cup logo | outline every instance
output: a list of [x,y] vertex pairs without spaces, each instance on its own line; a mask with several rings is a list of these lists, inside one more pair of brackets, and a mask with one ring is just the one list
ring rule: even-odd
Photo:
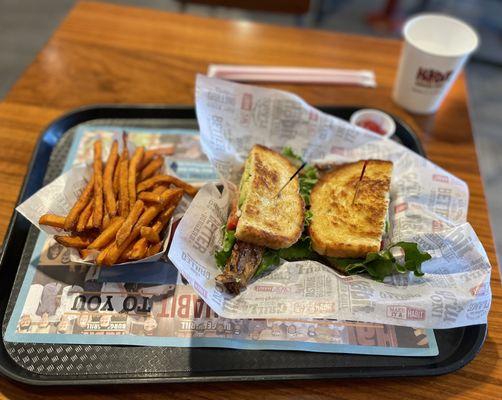
[[443,72],[436,70],[432,68],[419,67],[416,74],[415,81],[415,85],[428,88],[439,88],[443,86],[445,82],[449,79],[453,71],[451,70]]

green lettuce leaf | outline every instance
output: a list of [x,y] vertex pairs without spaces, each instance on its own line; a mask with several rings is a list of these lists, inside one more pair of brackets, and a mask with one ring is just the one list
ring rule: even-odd
[[306,206],[309,207],[310,205],[310,196],[312,189],[319,179],[317,170],[314,166],[307,164],[301,172],[299,177],[300,193],[304,201]]
[[[319,175],[317,170],[313,165],[307,164],[302,170],[299,175],[299,179],[300,193],[305,203],[306,207],[310,207],[310,194],[313,187],[317,182],[319,178]],[[284,147],[282,153],[282,154],[288,158],[293,165],[299,167],[303,164],[304,160],[297,154],[293,151],[291,147]]]
[[310,225],[313,215],[312,211],[311,210],[307,210],[305,213],[304,226],[307,227]]
[[297,154],[296,154],[290,146],[283,147],[282,154],[289,159],[292,164],[299,166],[303,163],[302,157]]
[[294,261],[299,260],[310,259],[315,258],[316,253],[312,250],[310,237],[303,235],[295,244],[288,248],[278,250],[280,258],[289,261]]
[[[419,250],[417,243],[407,242],[398,242],[381,251],[377,252],[368,253],[365,259],[354,259],[328,258],[328,262],[336,268],[350,274],[368,273],[374,279],[381,282],[387,276],[391,275],[396,272],[401,273],[413,272],[417,276],[424,276],[421,267],[423,262],[431,259],[431,254]],[[393,255],[391,251],[394,248],[401,248],[404,253],[404,263],[400,263]]]
[[263,256],[262,260],[259,266],[254,275],[254,277],[257,277],[261,275],[266,272],[269,268],[273,266],[277,266],[280,262],[280,258],[278,250],[266,249]]
[[417,276],[423,276],[424,274],[421,269],[422,263],[432,258],[429,253],[420,251],[418,247],[417,243],[405,242],[398,242],[391,247],[398,247],[402,248],[405,254],[405,263],[399,266],[404,272],[409,271],[413,272]]
[[261,263],[254,275],[255,277],[261,275],[269,269],[270,267],[279,265],[281,259],[289,261],[294,261],[310,259],[318,259],[318,255],[312,250],[310,238],[304,235],[293,245],[289,248],[276,250],[266,249]]
[[216,263],[218,268],[224,269],[227,261],[231,254],[234,245],[236,240],[235,235],[235,231],[231,230],[227,230],[224,226],[224,236],[221,250],[215,252],[215,257]]

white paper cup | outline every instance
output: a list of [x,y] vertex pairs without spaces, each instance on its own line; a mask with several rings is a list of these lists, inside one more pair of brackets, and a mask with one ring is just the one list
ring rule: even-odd
[[477,33],[467,24],[455,18],[439,14],[422,14],[408,20],[405,24],[403,30],[404,42],[393,92],[394,101],[411,112],[422,114],[427,114],[436,112],[444,98],[470,54],[477,48],[479,41]]

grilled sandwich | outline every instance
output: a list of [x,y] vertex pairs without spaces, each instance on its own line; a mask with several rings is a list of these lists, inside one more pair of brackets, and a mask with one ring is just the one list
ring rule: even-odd
[[311,209],[312,217],[309,229],[312,247],[318,254],[329,257],[350,258],[363,258],[370,252],[376,252],[380,250],[382,236],[384,232],[389,202],[389,191],[393,165],[392,162],[379,160],[366,160],[342,165],[321,177],[312,190],[311,195]]
[[295,173],[296,169],[286,157],[261,145],[255,145],[252,149],[246,162],[244,173],[241,179],[238,208],[240,212],[236,232],[236,239],[249,243],[274,249],[287,248],[298,240],[302,232],[304,215],[304,204],[299,192],[299,181],[296,177],[288,183],[291,176]]
[[304,221],[305,206],[299,191],[299,184],[298,177],[290,179],[297,169],[286,157],[266,147],[256,144],[251,150],[245,164],[245,168],[241,180],[237,200],[233,206],[226,225],[226,241],[231,250],[227,248],[226,253],[221,251],[216,253],[217,260],[225,260],[223,273],[216,278],[218,282],[224,284],[231,293],[238,293],[254,275],[261,263],[266,249],[281,249],[289,247],[298,241],[302,233]]

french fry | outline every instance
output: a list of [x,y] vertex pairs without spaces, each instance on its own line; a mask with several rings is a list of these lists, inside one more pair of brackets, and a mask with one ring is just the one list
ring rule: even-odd
[[141,227],[140,233],[141,237],[146,239],[149,242],[153,244],[158,243],[161,241],[159,234],[154,228],[150,227]]
[[138,167],[139,169],[140,170],[141,170],[147,166],[153,159],[158,157],[161,155],[155,149],[151,149],[149,150],[145,150],[144,156],[141,162]]
[[93,242],[89,244],[88,249],[101,249],[108,245],[112,241],[113,241],[118,231],[122,225],[124,221],[124,217],[116,217],[110,225],[104,230],[101,233]]
[[150,203],[159,203],[161,202],[161,198],[160,194],[157,194],[152,192],[148,192],[144,191],[145,192],[140,192],[138,195],[138,199]]
[[168,189],[163,192],[160,196],[161,197],[160,202],[161,206],[167,207],[174,204],[178,205],[179,201],[180,202],[184,192],[182,189],[178,188],[174,188],[172,189]]
[[[134,227],[131,233],[126,240],[121,246],[117,246],[116,241],[106,256],[105,261],[106,265],[112,265],[116,263],[118,259],[122,256],[127,249],[141,233],[141,228],[150,224],[150,222],[154,220],[156,216],[160,214],[162,211],[162,206],[158,205],[154,205],[147,208]],[[176,204],[163,212],[165,221],[164,224],[170,219],[177,205]],[[129,254],[127,258],[131,258]]]
[[152,193],[156,194],[160,194],[164,192],[168,187],[169,186],[163,185],[157,185],[152,191]]
[[160,194],[161,194],[166,191],[167,187],[167,186],[163,185],[159,185],[149,192],[140,192],[137,197],[141,200],[146,201],[152,203],[161,203],[161,199]]
[[[162,207],[164,207],[164,209],[161,213],[158,219],[152,227],[157,234],[159,234],[171,218],[183,195],[183,189],[168,189],[160,196],[160,200],[157,204]],[[144,235],[142,232],[141,236],[148,235],[147,231],[146,230]],[[151,240],[149,241],[154,241],[153,236],[150,236]]]
[[93,204],[93,208],[86,225],[85,230],[89,230],[94,229],[93,224],[93,220],[94,206],[94,202],[92,202]]
[[[161,214],[158,221],[157,222],[161,221],[164,225],[170,220],[177,206],[177,203],[167,208],[169,209],[164,210]],[[164,226],[162,226],[159,232],[159,234],[163,227]]]
[[155,172],[159,170],[163,165],[164,163],[164,159],[162,158],[156,158],[151,161],[141,170],[140,175],[139,181],[141,182],[142,181],[153,176]]
[[191,185],[175,177],[168,175],[157,175],[153,177],[148,179],[147,179],[139,184],[137,188],[138,193],[149,189],[157,184],[172,184],[184,190],[189,196],[193,197],[197,194],[198,189]]
[[134,246],[135,242],[131,242],[127,248],[126,248],[117,261],[117,263],[121,263],[129,261],[130,259],[132,249]]
[[114,242],[110,243],[105,249],[101,250],[95,260],[95,263],[98,265],[105,265],[105,259],[107,254],[112,246],[113,246]]
[[[123,148],[122,152],[118,161],[114,172],[113,183],[113,189],[117,200],[117,204],[119,201],[120,183],[120,168],[121,162],[125,160],[124,159],[128,158],[127,143],[127,134],[124,132],[122,136],[123,144]],[[121,209],[120,208],[118,203],[117,205],[117,211]]]
[[159,243],[153,244],[149,246],[147,253],[147,257],[151,256],[158,253],[161,249],[162,248],[162,244],[160,241]]
[[103,263],[106,265],[111,265],[115,264],[118,259],[131,243],[140,235],[140,231],[141,227],[149,225],[152,220],[162,211],[162,206],[154,205],[147,208],[143,213],[127,238],[121,245],[118,245],[116,240],[110,248],[105,257]]
[[174,145],[170,145],[154,149],[146,150],[144,155],[143,160],[139,166],[140,171],[141,170],[147,166],[153,159],[164,156],[169,156],[174,154],[176,150],[176,149]]
[[130,253],[129,257],[133,260],[137,260],[141,259],[145,257],[148,249],[148,241],[144,238],[140,238],[134,245]]
[[144,208],[144,204],[142,200],[137,200],[131,210],[131,211],[125,220],[120,228],[116,232],[116,242],[119,247],[127,238],[131,232],[134,226],[140,217],[142,212]]
[[91,217],[94,205],[93,201],[91,199],[80,215],[78,221],[76,228],[77,233],[78,232],[82,232],[86,230],[87,224],[89,220]]
[[118,143],[115,139],[112,145],[108,159],[105,166],[103,177],[103,187],[105,202],[106,209],[110,217],[114,217],[117,213],[116,197],[114,191],[113,182],[114,174],[118,160]]
[[128,180],[129,206],[129,207],[133,207],[136,201],[136,195],[137,197],[136,188],[136,177],[138,170],[138,166],[141,162],[144,156],[144,151],[145,153],[144,147],[138,147],[135,151],[132,157],[129,165]]
[[137,193],[139,193],[143,191],[146,191],[150,189],[156,185],[162,184],[167,185],[173,184],[175,178],[169,175],[157,175],[139,183],[137,187]]
[[177,202],[168,208],[162,211],[155,223],[150,227],[144,226],[146,227],[141,227],[140,235],[145,238],[151,243],[156,243],[161,242],[160,234],[171,218],[178,204]]
[[76,224],[77,224],[80,214],[84,209],[91,199],[94,188],[94,175],[93,175],[85,188],[83,192],[66,217],[64,225],[64,229],[68,231],[74,230]]
[[[70,235],[56,235],[55,240],[64,246],[78,249],[81,257],[91,259],[96,254],[96,265],[112,265],[121,262],[140,259],[159,252],[162,247],[162,232],[172,216],[184,193],[195,195],[197,189],[175,177],[157,174],[163,163],[162,155],[157,150],[147,151],[142,147],[138,148],[130,159],[127,147],[127,134],[123,134],[124,146],[119,158],[118,141],[113,141],[106,163],[102,159],[102,141],[98,140],[94,143],[93,166],[93,173],[90,180],[66,217],[48,214],[41,216],[39,223],[65,229]],[[143,200],[148,201],[150,206],[145,206]]]
[[157,233],[160,233],[165,225],[165,222],[162,221],[159,216],[156,221],[151,227],[152,230]]
[[178,203],[176,202],[168,208],[163,210],[159,216],[156,222],[153,224],[152,229],[156,232],[160,234],[173,215]]
[[58,243],[66,247],[71,247],[79,249],[82,249],[87,248],[90,243],[90,239],[88,237],[78,236],[67,236],[58,235],[54,236],[54,238]]
[[111,219],[105,206],[105,211],[102,224],[102,229],[107,229],[111,222]]
[[103,216],[103,173],[102,150],[102,140],[97,140],[94,144],[94,162],[93,166],[94,172],[94,200],[93,223],[94,228],[100,228],[102,224]]
[[103,256],[100,261],[100,264],[110,266],[117,263],[117,262],[124,252],[137,236],[137,232],[133,230],[126,240],[121,246],[117,245],[115,240],[110,247]]
[[66,218],[66,217],[56,215],[52,214],[45,214],[40,217],[39,222],[40,225],[45,225],[63,229]]
[[175,188],[171,188],[164,190],[162,194],[157,194],[153,192],[141,192],[138,194],[138,198],[145,201],[149,203],[153,203],[158,204],[164,206],[171,204],[169,203],[179,202],[184,192],[183,189]]
[[120,163],[119,193],[120,205],[120,216],[125,217],[129,214],[129,206],[128,183],[128,172],[129,168],[128,153],[127,148],[124,148],[125,155]]
[[[119,203],[118,202],[119,192],[120,173],[120,169],[121,157],[117,162],[116,167],[114,171],[113,180],[112,185],[113,183],[113,191],[116,199],[116,203]],[[119,208],[118,204],[116,204],[116,207],[116,208],[118,212]]]
[[[101,250],[96,258],[95,263],[98,265],[107,265],[105,260],[108,253],[115,244],[115,242],[113,239],[105,248]],[[117,217],[116,217],[114,218],[119,218]]]
[[84,249],[80,249],[79,252],[81,258],[84,259],[85,259],[92,254],[92,250]]

